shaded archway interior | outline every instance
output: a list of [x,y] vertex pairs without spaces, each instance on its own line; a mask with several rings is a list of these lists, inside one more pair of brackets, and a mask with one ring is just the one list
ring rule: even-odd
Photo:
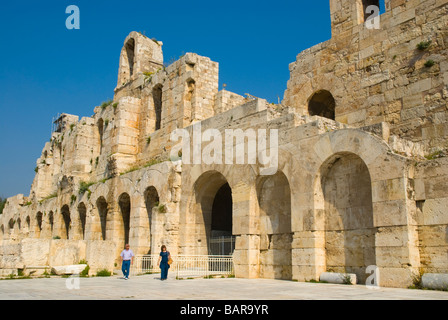
[[233,223],[233,206],[232,191],[230,186],[225,177],[220,172],[212,171],[203,174],[198,180],[195,185],[196,195],[196,201],[200,206],[201,212],[199,214],[202,221],[204,239],[206,243],[208,254],[215,255],[227,255],[233,253],[234,248],[233,243],[234,239],[232,235]]
[[325,90],[319,90],[313,94],[309,101],[308,106],[308,111],[311,116],[319,116],[334,120],[335,120],[335,108],[336,104],[333,95],[329,91]]

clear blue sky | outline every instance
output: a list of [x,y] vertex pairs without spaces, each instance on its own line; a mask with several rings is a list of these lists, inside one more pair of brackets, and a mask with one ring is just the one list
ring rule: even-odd
[[[117,79],[119,56],[125,38],[132,31],[140,31],[163,42],[164,58],[166,62],[187,52],[194,52],[220,63],[220,89],[223,83],[227,84],[227,90],[240,94],[249,93],[276,103],[278,95],[282,100],[289,74],[288,66],[302,50],[331,38],[329,7],[329,0],[288,0],[268,1],[262,0],[194,1],[163,0],[119,1],[58,0],[54,1],[2,1],[0,13],[0,32],[2,43],[0,53],[0,196],[8,197],[21,193],[28,197],[37,160],[45,144],[50,138],[52,117],[61,112],[85,116],[93,116],[93,109],[103,101],[112,98]],[[81,30],[67,30],[65,26],[67,5],[79,6],[81,21]]]

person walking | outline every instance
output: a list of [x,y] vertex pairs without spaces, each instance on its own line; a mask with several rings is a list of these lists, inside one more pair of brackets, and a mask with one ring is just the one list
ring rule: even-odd
[[121,257],[122,266],[122,270],[124,277],[124,279],[127,280],[129,279],[130,268],[133,263],[134,255],[133,251],[130,249],[130,245],[126,243],[125,248],[121,253],[120,255]]
[[161,280],[167,280],[168,273],[168,269],[170,268],[169,260],[171,260],[171,256],[167,249],[165,245],[162,245],[161,250],[159,257],[158,263],[160,267],[161,271]]

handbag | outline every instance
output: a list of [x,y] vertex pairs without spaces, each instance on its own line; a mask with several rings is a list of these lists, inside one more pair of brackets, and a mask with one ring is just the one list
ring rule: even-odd
[[[168,260],[168,265],[171,265],[173,263],[173,259],[170,257]],[[168,253],[169,255],[171,254],[169,253]]]

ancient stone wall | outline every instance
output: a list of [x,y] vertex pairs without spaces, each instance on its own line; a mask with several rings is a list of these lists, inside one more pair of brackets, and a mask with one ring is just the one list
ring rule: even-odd
[[[4,274],[31,266],[71,265],[86,259],[93,270],[113,269],[124,244],[128,241],[136,254],[157,253],[162,244],[167,245],[172,254],[210,254],[209,240],[215,234],[233,235],[236,239],[233,255],[236,277],[292,279],[301,281],[318,280],[323,272],[356,273],[359,283],[365,282],[367,266],[376,266],[381,274],[379,285],[407,287],[418,272],[448,273],[447,201],[448,173],[446,154],[446,54],[447,0],[386,1],[386,12],[381,17],[381,30],[365,29],[363,10],[368,1],[331,0],[333,38],[299,54],[296,62],[290,64],[291,76],[282,105],[269,104],[263,99],[243,97],[225,90],[218,91],[218,63],[190,52],[169,65],[163,65],[162,44],[133,31],[125,41],[120,58],[119,75],[114,99],[95,108],[93,117],[80,119],[76,116],[63,114],[55,122],[55,130],[37,162],[36,175],[29,196],[19,195],[9,198],[0,219],[0,270]],[[213,152],[216,162],[194,161],[194,153],[178,149],[180,141],[171,140],[172,131],[183,128],[191,136],[189,148],[209,155],[214,142],[202,140],[204,132],[215,132],[226,138],[227,130],[240,130],[249,136],[234,145],[243,148],[246,163],[226,162],[226,152]],[[268,154],[278,153],[276,170],[267,174],[261,162],[248,162],[250,132],[278,130],[278,145],[256,147]],[[425,50],[415,49],[418,43],[432,40]],[[422,65],[427,58],[436,61],[432,67]],[[169,160],[171,150],[177,151],[175,159]]]
[[362,4],[370,1],[352,0],[330,0],[333,38],[301,52],[290,66],[291,77],[282,103],[294,107],[300,114],[310,114],[310,103],[315,94],[324,91],[330,92],[335,102],[335,113],[333,117],[336,121],[359,127],[382,122],[389,122],[392,134],[414,141],[421,141],[432,150],[447,147],[447,122],[446,115],[448,75],[447,47],[448,39],[448,6],[445,0],[410,1],[398,0],[385,0],[386,11],[380,17],[380,29],[368,29],[364,23]]

